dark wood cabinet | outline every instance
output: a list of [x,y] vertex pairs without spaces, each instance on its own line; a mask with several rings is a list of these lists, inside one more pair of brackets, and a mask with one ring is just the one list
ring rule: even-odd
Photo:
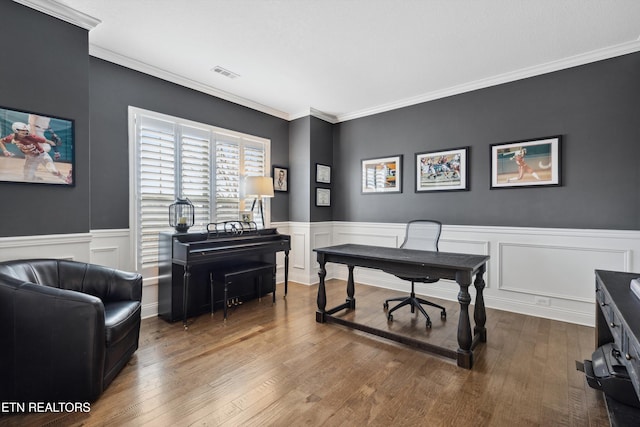
[[[597,348],[608,343],[614,343],[621,355],[620,359],[626,368],[636,393],[640,397],[640,299],[631,291],[630,284],[631,280],[640,276],[638,273],[630,273],[596,270],[596,332],[595,347]],[[607,396],[607,403],[611,424],[615,426],[639,425],[640,420],[640,409],[621,404]]]

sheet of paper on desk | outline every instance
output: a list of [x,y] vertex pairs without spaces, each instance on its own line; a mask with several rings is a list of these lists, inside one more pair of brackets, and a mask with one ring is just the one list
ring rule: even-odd
[[632,291],[635,295],[637,297],[640,299],[640,278],[636,278],[631,280],[630,287]]

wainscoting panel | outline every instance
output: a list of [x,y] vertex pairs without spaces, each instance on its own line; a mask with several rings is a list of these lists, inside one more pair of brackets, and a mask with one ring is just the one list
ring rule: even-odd
[[[595,324],[594,269],[640,272],[640,231],[618,230],[589,230],[467,226],[448,225],[444,224],[440,243],[440,251],[482,254],[488,254],[490,258],[486,275],[485,303],[488,307],[591,326]],[[318,283],[318,266],[313,248],[345,243],[358,243],[398,247],[404,239],[405,223],[371,223],[327,222],[311,223],[283,222],[271,224],[281,233],[290,235],[292,239],[290,257],[289,280],[308,285]],[[134,272],[129,230],[94,230],[85,234],[34,236],[0,238],[0,260],[48,257],[91,262]],[[408,292],[407,284],[391,275],[373,269],[355,268],[356,282]],[[455,282],[443,280],[434,284],[417,284],[416,292],[423,295],[457,301],[458,286]],[[143,284],[143,317],[157,316],[158,290],[158,277],[145,277]],[[329,263],[327,267],[327,279],[336,278],[346,280],[348,273],[347,267]],[[277,281],[284,281],[284,254],[278,254]],[[474,297],[475,290],[472,286],[470,291]]]
[[535,245],[504,243],[499,243],[499,279],[498,288],[502,290],[555,298],[586,302],[593,302],[594,297],[593,286],[584,286],[593,282],[593,270],[598,269],[621,271],[628,271],[630,251],[596,248],[588,248],[548,245]]
[[291,251],[293,255],[292,259],[293,261],[289,266],[297,269],[304,270],[307,264],[307,260],[305,256],[307,244],[307,237],[306,233],[300,232],[294,232],[291,236]]
[[92,240],[91,234],[87,233],[79,234],[53,235],[28,236],[10,237],[0,238],[0,261],[18,259],[41,258],[49,258],[73,260],[85,262],[90,262],[90,244]]

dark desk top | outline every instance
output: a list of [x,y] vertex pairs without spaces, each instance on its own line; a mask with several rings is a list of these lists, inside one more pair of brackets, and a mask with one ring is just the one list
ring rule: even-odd
[[376,246],[353,244],[344,244],[335,246],[314,249],[318,254],[335,255],[348,258],[351,257],[377,262],[381,261],[425,267],[444,268],[453,270],[474,272],[489,260],[489,255],[479,255],[456,253],[438,252]]

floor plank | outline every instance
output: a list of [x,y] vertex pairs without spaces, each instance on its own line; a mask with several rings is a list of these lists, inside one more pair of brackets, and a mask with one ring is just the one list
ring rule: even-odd
[[[335,324],[315,323],[316,287],[291,283],[285,300],[280,289],[275,306],[269,298],[248,302],[230,311],[227,322],[222,322],[222,312],[195,318],[186,332],[180,322],[169,324],[158,318],[143,319],[139,350],[98,401],[92,403],[90,413],[0,414],[0,425],[14,426],[147,426],[352,426],[356,425],[437,426],[605,426],[609,425],[603,395],[587,386],[583,374],[575,370],[575,362],[590,358],[594,343],[593,328],[496,310],[487,309],[488,342],[478,347],[473,370],[461,369],[453,361]],[[356,311],[342,314],[362,322],[455,349],[459,307],[457,302],[433,300],[447,308],[447,320],[441,320],[439,309],[428,308],[434,327],[426,330],[424,319],[404,308],[394,312],[394,322],[387,322],[382,302],[401,293],[363,285],[356,285]],[[327,281],[328,308],[338,304],[346,297],[344,281]]]

